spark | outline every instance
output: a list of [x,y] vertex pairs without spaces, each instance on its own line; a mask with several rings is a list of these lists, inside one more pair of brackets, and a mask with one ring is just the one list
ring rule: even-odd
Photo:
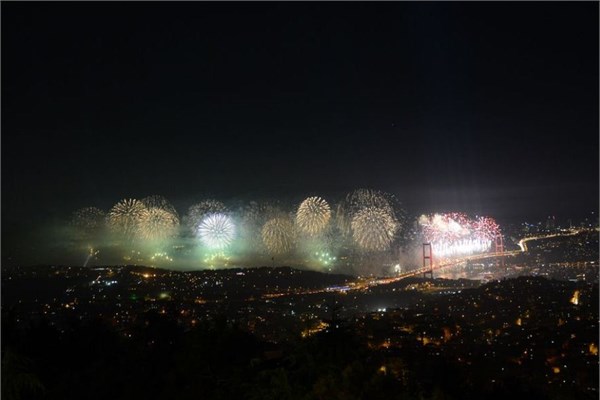
[[432,244],[432,249],[435,254],[440,257],[450,257],[480,253],[490,250],[493,241],[500,231],[499,226],[493,218],[485,217],[477,217],[473,219],[462,213],[449,213],[445,214],[423,215],[419,218],[419,224],[422,228],[424,239]]

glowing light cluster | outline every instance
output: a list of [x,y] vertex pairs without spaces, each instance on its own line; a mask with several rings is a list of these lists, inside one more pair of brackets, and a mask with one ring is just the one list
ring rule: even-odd
[[324,251],[320,251],[322,252],[315,252],[315,256],[322,265],[328,266],[335,262],[337,258],[328,252]]
[[[159,260],[172,262],[173,260],[174,259],[167,254],[169,253],[163,252],[155,252],[150,258],[151,261],[157,261]],[[144,277],[148,278],[147,274],[144,274]]]
[[227,215],[220,213],[209,214],[203,218],[198,227],[197,233],[202,243],[210,249],[223,249],[230,245],[234,239],[236,230],[232,219]]
[[221,250],[217,250],[217,251],[206,253],[203,258],[203,263],[212,268],[219,266],[223,266],[225,267],[229,265],[230,258],[225,252]]
[[432,244],[432,249],[435,255],[439,257],[451,257],[481,253],[488,251],[491,247],[495,237],[500,233],[499,227],[493,218],[485,217],[478,217],[474,219],[470,219],[466,214],[460,213],[450,213],[444,214],[422,215],[419,219],[419,223],[423,231],[424,239]]
[[579,290],[575,290],[571,299],[570,298],[570,303],[574,304],[575,305],[579,305],[580,301],[579,299],[580,297],[580,292]]

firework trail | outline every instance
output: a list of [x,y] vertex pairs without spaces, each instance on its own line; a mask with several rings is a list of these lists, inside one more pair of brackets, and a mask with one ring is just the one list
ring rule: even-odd
[[344,202],[339,202],[335,208],[334,219],[334,224],[337,229],[342,237],[349,237],[352,231],[351,228],[351,218],[350,213],[348,209],[348,205]]
[[94,250],[92,247],[91,249],[90,247],[89,252],[83,265],[83,267],[86,267],[88,263],[91,258],[98,255],[99,254],[99,250]]

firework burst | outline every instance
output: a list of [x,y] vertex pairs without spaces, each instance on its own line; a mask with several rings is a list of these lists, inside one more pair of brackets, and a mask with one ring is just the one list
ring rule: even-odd
[[154,208],[159,209],[166,211],[175,216],[179,218],[178,214],[174,206],[164,197],[160,195],[152,195],[140,200],[148,209]]
[[393,196],[383,192],[369,189],[358,189],[350,193],[346,198],[346,208],[352,219],[356,213],[365,208],[376,208],[385,211],[393,217],[394,215],[394,210],[392,206]]
[[71,225],[85,232],[89,232],[97,230],[101,228],[104,224],[106,216],[105,212],[95,207],[86,207],[78,210],[73,213],[71,221]]
[[265,247],[273,254],[281,254],[289,252],[294,246],[294,241],[295,237],[293,224],[289,219],[281,217],[271,219],[265,223],[262,229],[262,237]]
[[345,237],[351,236],[360,249],[368,251],[381,251],[389,249],[393,241],[397,238],[404,219],[404,211],[395,197],[389,193],[368,189],[359,189],[350,193],[338,208],[338,226]]
[[359,189],[350,193],[342,204],[338,208],[338,223],[344,234],[347,235],[352,231],[352,222],[355,216],[364,209],[372,208],[387,213],[397,226],[398,229],[402,224],[405,218],[405,213],[396,197],[391,194],[379,191],[368,189]]
[[108,214],[108,226],[112,231],[126,236],[131,237],[137,233],[140,223],[141,217],[142,219],[147,211],[146,206],[141,201],[134,199],[123,199],[112,207]]
[[210,249],[223,249],[231,244],[235,236],[235,226],[232,219],[228,216],[221,213],[211,214],[204,217],[197,228],[197,233],[202,243]]
[[188,212],[185,217],[185,225],[193,232],[197,232],[199,226],[202,221],[206,215],[211,214],[215,214],[222,213],[226,212],[226,206],[221,202],[216,200],[208,199],[193,205],[189,207]]
[[483,239],[491,241],[495,239],[500,233],[500,228],[496,221],[492,218],[488,217],[477,217],[473,223],[473,228],[476,233]]
[[302,232],[312,236],[321,232],[327,225],[331,217],[331,212],[329,204],[323,199],[319,197],[309,197],[302,202],[298,208],[296,215],[296,223],[300,230]]
[[252,201],[239,210],[240,220],[239,231],[240,238],[243,245],[250,253],[261,253],[264,249],[264,243],[261,235],[263,226],[267,221],[280,215],[281,212],[275,205],[268,202],[260,202]]
[[178,217],[174,214],[162,208],[153,207],[149,207],[140,215],[137,234],[142,239],[151,241],[162,240],[172,237],[176,234],[179,223]]
[[473,254],[483,252],[489,250],[495,237],[499,234],[500,230],[498,225],[493,218],[485,217],[478,217],[475,219],[470,219],[466,214],[460,213],[450,213],[446,214],[422,215],[419,219],[425,241],[431,242],[434,253],[440,257],[449,257]]
[[351,225],[355,242],[364,250],[371,251],[380,251],[387,250],[394,238],[395,233],[398,227],[396,220],[390,215],[389,210],[373,207],[365,207],[356,212],[352,220]]

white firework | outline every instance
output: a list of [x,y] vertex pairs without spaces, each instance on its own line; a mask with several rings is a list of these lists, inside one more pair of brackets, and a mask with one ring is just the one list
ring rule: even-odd
[[188,212],[184,219],[187,226],[191,231],[197,231],[198,228],[204,217],[210,214],[218,214],[226,212],[226,206],[222,202],[215,200],[207,199],[193,205],[189,207]]
[[220,213],[206,215],[201,221],[197,229],[197,233],[202,243],[210,249],[224,249],[232,243],[236,233],[235,225],[232,219],[227,215]]

